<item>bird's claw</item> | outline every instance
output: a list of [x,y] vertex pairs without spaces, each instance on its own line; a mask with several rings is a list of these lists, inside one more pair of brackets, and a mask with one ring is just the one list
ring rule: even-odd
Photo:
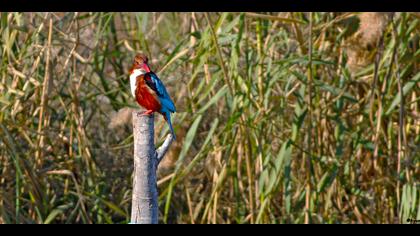
[[139,117],[147,115],[151,116],[150,115],[154,112],[152,110],[148,110],[146,111],[141,113],[137,113],[138,118]]

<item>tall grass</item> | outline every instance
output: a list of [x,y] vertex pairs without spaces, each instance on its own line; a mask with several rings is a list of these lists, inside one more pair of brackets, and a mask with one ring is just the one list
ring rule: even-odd
[[[418,13],[371,13],[35,13],[1,13],[0,126],[0,223],[128,223],[130,210],[133,142],[129,108],[137,107],[129,92],[128,69],[136,52],[142,51],[150,55],[152,67],[165,83],[177,106],[173,121],[178,138],[159,170],[160,208],[161,222],[168,223],[404,223],[409,218],[420,219],[419,157],[420,129],[419,97],[420,71],[420,26]],[[168,130],[162,118],[156,118],[156,142],[160,143]]]

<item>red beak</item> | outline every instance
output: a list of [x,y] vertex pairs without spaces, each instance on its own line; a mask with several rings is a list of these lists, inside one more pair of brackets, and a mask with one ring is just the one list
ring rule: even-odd
[[151,72],[150,68],[147,63],[143,63],[143,67],[146,72]]

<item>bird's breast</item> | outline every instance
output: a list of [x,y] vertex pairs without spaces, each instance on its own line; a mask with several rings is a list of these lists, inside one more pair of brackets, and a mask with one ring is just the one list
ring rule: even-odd
[[140,105],[148,110],[159,111],[161,110],[161,103],[158,97],[154,91],[152,90],[142,81],[137,84],[138,87],[136,91],[136,99],[139,104]]

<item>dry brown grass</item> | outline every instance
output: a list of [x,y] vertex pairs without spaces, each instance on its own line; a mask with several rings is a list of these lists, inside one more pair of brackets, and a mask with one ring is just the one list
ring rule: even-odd
[[[128,223],[130,210],[133,143],[130,110],[137,106],[129,91],[128,70],[136,53],[143,50],[152,60],[152,67],[164,82],[175,102],[178,111],[173,118],[177,139],[159,171],[160,222],[176,223],[404,223],[407,217],[419,218],[419,196],[420,90],[420,49],[419,45],[420,23],[417,13],[396,13],[391,21],[388,13],[295,13],[209,13],[153,13],[0,13],[0,20],[0,157],[0,223]],[[156,115],[156,144],[162,142],[168,129],[163,119]]]
[[359,26],[357,32],[349,38],[346,44],[347,52],[348,56],[347,65],[350,71],[354,74],[373,62],[376,52],[377,52],[380,40],[384,33],[386,28],[391,20],[394,13],[366,12],[365,12],[358,15],[359,21]]

